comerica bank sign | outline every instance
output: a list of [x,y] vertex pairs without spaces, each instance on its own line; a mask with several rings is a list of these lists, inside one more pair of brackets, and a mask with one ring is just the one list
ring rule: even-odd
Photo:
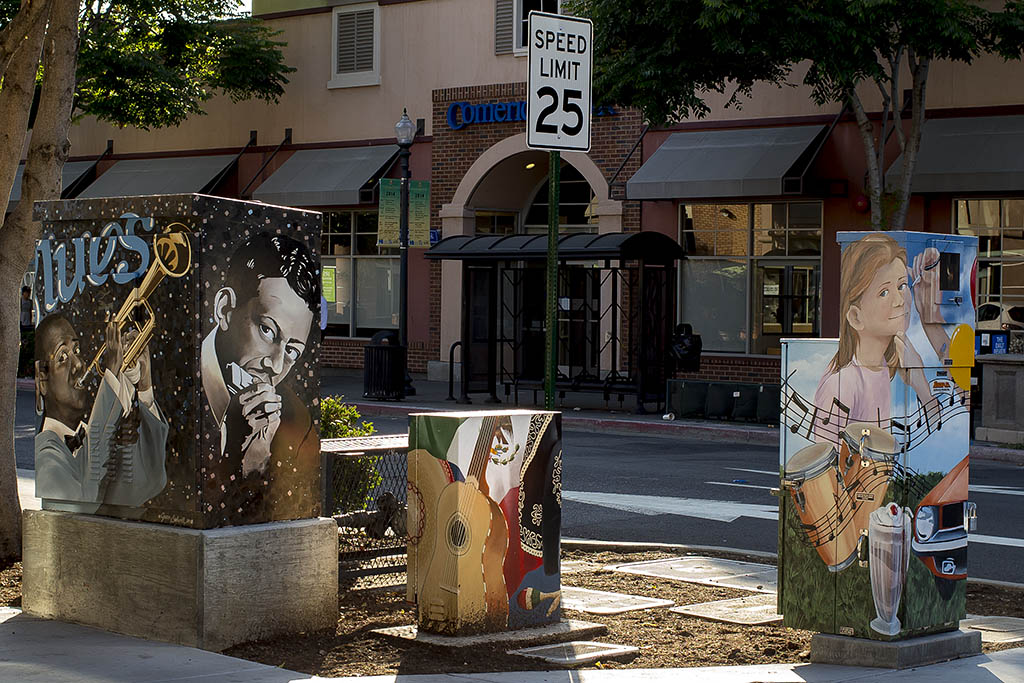
[[479,104],[471,104],[467,102],[454,102],[450,104],[447,113],[447,125],[453,130],[459,130],[468,125],[486,123],[525,121],[527,117],[527,101],[521,101],[494,102]]
[[[452,102],[449,106],[447,112],[447,126],[453,130],[460,130],[470,125],[478,124],[523,121],[527,121],[527,104],[526,100],[472,104],[468,102]],[[594,117],[607,116],[612,116],[617,113],[615,109],[609,106],[596,106],[594,110]]]

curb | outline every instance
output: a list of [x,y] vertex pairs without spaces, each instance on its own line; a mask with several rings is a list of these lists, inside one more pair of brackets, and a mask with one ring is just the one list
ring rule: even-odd
[[[632,435],[639,434],[662,435],[706,441],[721,441],[775,447],[779,445],[778,430],[761,427],[681,421],[646,421],[599,417],[578,416],[571,413],[563,413],[563,425],[604,433]],[[358,402],[352,402],[362,415],[369,417],[377,416],[400,417],[419,412],[438,412],[441,408],[434,406],[423,406],[401,403]],[[971,444],[970,457],[981,460],[1014,464],[1024,466],[1024,449],[1009,448],[988,444]],[[20,377],[17,381],[17,390],[34,391],[34,379]],[[452,404],[453,410],[458,408],[457,404]]]
[[[644,542],[612,541],[591,540],[587,539],[563,538],[560,543],[563,550],[578,550],[620,552],[639,552],[663,550],[670,550],[688,552],[714,553],[754,557],[773,560],[777,562],[777,553],[716,546]],[[1020,590],[1024,590],[1024,583],[1019,583],[979,578],[968,576],[968,583]]]
[[[571,413],[563,413],[563,425],[604,433],[621,434],[646,434],[672,436],[707,441],[723,441],[775,447],[779,446],[778,430],[760,427],[683,421],[645,421],[598,417],[577,416]],[[1024,450],[979,443],[971,443],[969,456],[981,460],[1024,465]],[[439,407],[357,402],[353,403],[363,416],[403,416],[420,412],[437,412]]]

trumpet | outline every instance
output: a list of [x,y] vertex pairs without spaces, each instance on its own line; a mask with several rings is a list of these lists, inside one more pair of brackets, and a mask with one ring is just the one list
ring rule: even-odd
[[[149,303],[150,296],[165,277],[179,278],[188,273],[192,262],[192,253],[187,234],[183,231],[171,232],[172,227],[179,226],[183,230],[188,230],[183,224],[176,223],[167,227],[164,233],[154,239],[153,253],[154,261],[138,285],[133,289],[115,317],[109,321],[115,323],[124,335],[134,329],[138,333],[124,351],[122,367],[127,368],[134,364],[151,340],[155,330],[155,313]],[[107,342],[104,342],[82,375],[74,385],[80,390],[93,373],[98,373],[101,360],[107,349]]]

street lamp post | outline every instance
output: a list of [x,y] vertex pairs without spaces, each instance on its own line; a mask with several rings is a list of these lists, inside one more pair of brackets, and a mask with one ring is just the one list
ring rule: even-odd
[[409,165],[410,149],[416,133],[416,127],[404,108],[402,116],[395,126],[396,141],[400,149],[399,153],[401,173],[399,241],[400,257],[400,297],[399,342],[406,360],[404,395],[409,396],[416,395],[408,370],[408,259],[409,237],[409,184],[411,176]]

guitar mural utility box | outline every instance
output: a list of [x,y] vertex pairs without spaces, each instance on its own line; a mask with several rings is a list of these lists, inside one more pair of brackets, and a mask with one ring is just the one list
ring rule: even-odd
[[840,338],[783,340],[780,458],[779,567],[778,607],[786,625],[835,635],[880,640],[894,640],[956,629],[965,612],[968,533],[974,525],[974,505],[968,501],[970,372],[974,362],[975,288],[977,237],[911,232],[842,232],[837,236],[842,249],[840,280]]
[[408,475],[408,599],[417,603],[419,628],[428,632],[459,636],[546,625],[560,621],[561,414],[556,412],[517,410],[513,411],[415,414],[410,416]]

